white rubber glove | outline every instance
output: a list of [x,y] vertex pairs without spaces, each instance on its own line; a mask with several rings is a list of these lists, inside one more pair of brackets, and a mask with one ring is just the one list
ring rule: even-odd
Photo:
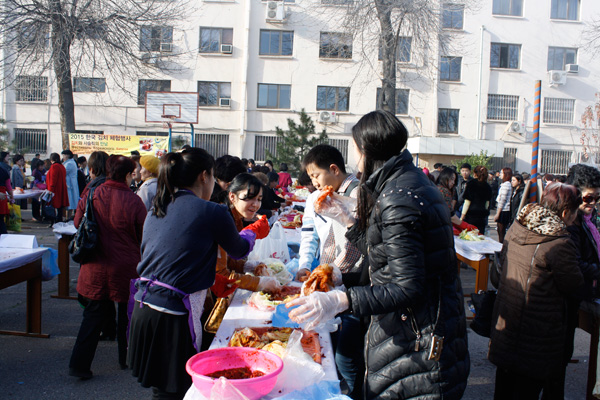
[[328,196],[323,202],[319,214],[337,221],[344,226],[352,226],[356,221],[354,214],[357,205],[357,200],[354,198],[343,196],[335,192],[332,196]]
[[266,291],[264,290],[271,292],[277,291],[281,289],[281,285],[279,281],[278,281],[276,277],[266,276],[261,276],[260,279],[257,289],[259,290],[257,291]]
[[289,316],[292,321],[301,324],[306,324],[302,327],[306,330],[313,330],[318,327],[323,326],[338,314],[348,309],[349,305],[348,298],[345,292],[338,290],[334,290],[327,292],[314,292],[308,296],[300,297],[286,304],[286,307],[300,306],[290,311]]

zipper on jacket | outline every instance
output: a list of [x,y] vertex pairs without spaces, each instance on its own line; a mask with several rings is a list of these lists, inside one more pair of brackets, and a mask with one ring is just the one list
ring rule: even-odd
[[540,246],[540,244],[538,244],[535,250],[531,260],[529,274],[526,283],[526,290],[525,299],[527,305],[529,301],[530,281],[532,277],[534,261],[535,261],[535,257]]
[[[365,372],[363,382],[363,397],[367,399],[367,395],[368,371],[369,370],[368,363],[368,359],[369,339],[371,328],[373,324],[373,316],[370,316],[370,321],[369,326],[367,332],[366,344],[364,352],[365,368]],[[372,273],[370,263],[367,263],[367,266],[369,274],[369,281],[372,282],[371,271]],[[367,258],[370,251],[370,247],[371,246],[367,245]]]
[[415,352],[419,351],[419,346],[421,338],[421,333],[419,328],[415,317],[413,312],[411,308],[407,308],[407,310],[410,316],[411,320],[411,326],[416,336],[415,347]]

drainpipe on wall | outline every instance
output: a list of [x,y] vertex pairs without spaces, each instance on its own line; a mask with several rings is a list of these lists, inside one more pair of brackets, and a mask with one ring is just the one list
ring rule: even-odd
[[251,0],[246,0],[245,7],[246,19],[244,29],[244,45],[242,49],[243,55],[241,77],[241,83],[240,114],[240,139],[241,144],[240,153],[241,157],[244,157],[243,150],[244,146],[243,145],[245,137],[245,131],[247,111],[247,83],[248,77],[249,55],[250,28],[251,14]]
[[477,114],[477,122],[476,139],[479,140],[483,139],[483,136],[481,120],[481,106],[482,84],[483,64],[483,60],[484,40],[483,42],[484,35],[484,31],[487,29],[482,25],[480,28],[480,55],[479,62],[480,60],[479,77],[478,89]]

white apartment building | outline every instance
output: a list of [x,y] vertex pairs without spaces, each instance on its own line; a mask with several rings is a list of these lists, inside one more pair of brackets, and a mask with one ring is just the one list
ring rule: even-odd
[[[342,26],[347,0],[294,0],[276,1],[242,0],[203,0],[188,21],[178,21],[171,27],[149,27],[139,35],[148,62],[159,62],[162,52],[182,52],[181,70],[131,82],[132,97],[114,87],[107,77],[75,76],[74,81],[77,132],[137,135],[164,135],[168,131],[160,124],[145,122],[144,97],[146,91],[199,92],[199,122],[194,125],[195,143],[216,155],[229,154],[264,161],[267,149],[275,150],[275,126],[286,129],[288,117],[298,120],[297,112],[304,108],[319,129],[326,129],[332,144],[341,149],[351,167],[357,163],[351,150],[351,129],[361,116],[376,108],[377,91],[381,86],[381,65],[376,47],[360,41],[364,35]],[[582,33],[600,12],[600,2],[593,0],[482,0],[474,7],[441,1],[442,26],[453,39],[453,54],[425,54],[412,47],[411,35],[399,37],[398,51],[397,114],[410,131],[408,147],[421,167],[460,158],[484,150],[495,156],[495,168],[508,166],[520,171],[530,171],[535,80],[542,80],[540,140],[540,172],[565,173],[569,163],[581,160],[581,116],[586,106],[593,105],[599,90],[600,68],[582,46]],[[2,115],[20,147],[47,154],[62,151],[56,88],[51,73],[44,77],[22,77],[2,95]],[[190,136],[190,126],[176,124],[173,136]]]

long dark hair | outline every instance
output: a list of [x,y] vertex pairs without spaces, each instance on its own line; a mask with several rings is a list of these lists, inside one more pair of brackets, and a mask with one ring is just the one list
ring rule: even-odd
[[352,133],[353,139],[364,158],[364,170],[360,182],[360,187],[358,197],[358,209],[357,209],[359,229],[365,230],[368,224],[368,220],[372,210],[374,201],[373,197],[364,184],[375,171],[384,165],[386,161],[395,156],[400,154],[406,143],[408,137],[408,133],[406,128],[392,113],[380,110],[376,110],[364,115],[352,129]]
[[[260,195],[261,191],[264,187],[262,183],[255,175],[248,173],[242,173],[235,176],[227,190],[229,193],[233,193],[238,196],[242,200],[248,200],[253,199]],[[243,198],[242,196],[245,191],[245,195]]]
[[177,189],[193,186],[196,180],[200,174],[206,171],[212,174],[214,168],[215,162],[214,158],[202,148],[192,148],[179,153],[169,153],[163,157],[159,166],[159,171],[157,181],[157,191],[153,201],[153,215],[159,218],[166,216],[169,203],[174,202]]
[[453,176],[454,178],[454,182],[456,186],[457,178],[457,173],[453,169],[448,167],[444,167],[440,173],[438,177],[437,184],[442,186],[450,190],[454,190],[449,187],[449,183],[451,180]]

